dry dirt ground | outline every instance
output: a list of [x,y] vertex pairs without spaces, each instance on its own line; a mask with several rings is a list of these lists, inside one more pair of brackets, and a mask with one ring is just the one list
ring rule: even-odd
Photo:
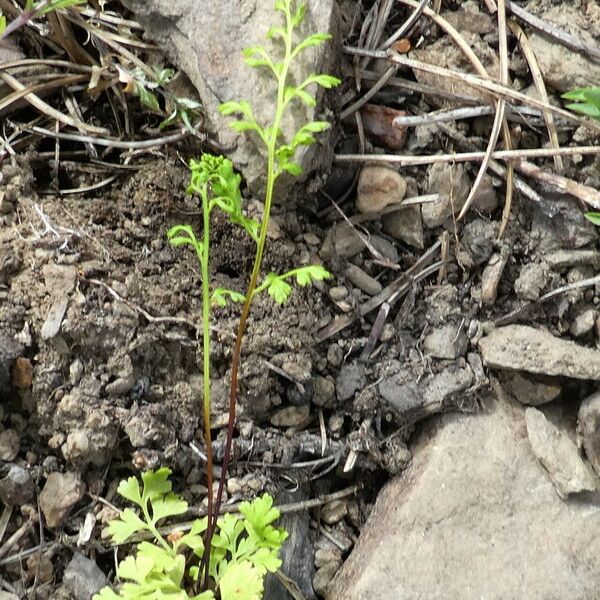
[[[254,307],[244,346],[234,460],[227,489],[229,503],[268,491],[284,502],[321,497],[322,507],[286,518],[306,561],[289,572],[308,598],[321,594],[350,551],[382,485],[411,463],[410,439],[422,419],[446,411],[476,412],[490,393],[478,342],[495,324],[526,323],[596,350],[600,333],[600,287],[592,281],[600,264],[598,229],[585,219],[579,202],[551,186],[530,180],[544,201],[536,204],[517,193],[504,236],[498,239],[504,200],[504,183],[489,177],[465,221],[453,219],[474,180],[477,165],[442,165],[394,169],[394,176],[371,167],[363,170],[355,192],[360,167],[337,164],[322,194],[275,208],[264,272],[321,261],[335,277],[313,289],[296,289],[285,307],[261,298]],[[76,571],[99,586],[114,574],[113,553],[99,533],[112,513],[116,483],[133,472],[163,464],[173,467],[176,489],[198,507],[206,497],[199,410],[201,402],[199,272],[191,254],[169,246],[165,231],[179,222],[201,228],[197,202],[186,195],[188,146],[181,146],[132,164],[112,185],[97,192],[59,195],[51,187],[74,188],[100,180],[105,170],[65,159],[56,180],[47,160],[32,149],[3,161],[0,171],[0,495],[6,506],[0,521],[0,582],[18,598],[81,598]],[[538,371],[505,363],[497,373],[507,389],[536,405],[536,394],[576,404],[595,390],[600,376]],[[213,330],[213,436],[216,456],[221,458],[226,424],[229,363],[238,315],[236,307],[215,310]],[[254,248],[247,238],[222,219],[215,220],[211,273],[217,284],[242,291],[251,269]],[[497,61],[498,37],[495,23],[482,6],[450,4],[447,15],[491,66]],[[389,183],[393,194],[403,187],[406,198],[440,193],[441,202],[375,216],[360,211],[360,202],[374,202]],[[458,151],[448,133],[434,124],[408,129],[402,152],[419,154]],[[447,38],[437,27],[422,25],[423,48],[413,53],[419,60],[467,70],[451,58]],[[387,87],[371,101],[420,114],[440,107],[440,99]],[[565,158],[564,176],[600,190],[600,162],[595,156]],[[548,141],[543,121],[509,121],[520,147],[544,147]],[[452,131],[484,148],[493,116],[461,121]],[[560,144],[596,145],[599,133],[557,119]],[[512,40],[510,74],[516,90],[531,87],[530,72]],[[600,19],[594,5],[573,1],[574,10],[589,9],[586,36],[600,41]],[[349,124],[339,128],[339,149],[356,147],[356,133]],[[561,10],[560,3],[535,1],[524,4],[537,15]],[[367,138],[367,152],[390,152],[379,139]],[[350,227],[329,201],[332,195],[357,228]],[[541,303],[540,296],[568,284],[574,287]],[[261,202],[248,198],[248,213],[259,215]],[[346,18],[357,8],[353,1],[340,6]],[[554,83],[547,91],[558,101],[561,83]],[[401,23],[408,13],[401,9],[389,23]],[[573,28],[566,6],[562,27]],[[329,493],[352,491],[328,502]],[[273,590],[265,598],[286,597]]]

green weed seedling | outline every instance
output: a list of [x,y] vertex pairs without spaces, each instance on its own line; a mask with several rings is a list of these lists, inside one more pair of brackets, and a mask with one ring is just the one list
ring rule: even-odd
[[577,89],[563,94],[562,98],[569,100],[573,100],[574,102],[566,105],[567,108],[598,120],[600,120],[600,87],[594,86],[596,87],[592,87]]
[[[600,121],[600,88],[599,86],[577,89],[564,94],[562,97],[568,100],[573,100],[574,102],[566,105],[567,108],[585,115]],[[586,212],[585,217],[595,225],[600,226],[600,212]]]
[[[158,530],[164,519],[186,513],[188,503],[172,491],[168,467],[142,473],[142,486],[135,476],[121,482],[117,491],[124,498],[136,506],[137,511],[126,507],[117,519],[110,522],[108,532],[114,543],[119,545],[128,542],[135,536],[150,538],[136,544],[135,551],[119,563],[116,574],[122,583],[117,592],[108,587],[93,596],[93,600],[212,600],[216,595],[211,589],[194,595],[191,591],[199,577],[199,562],[204,553],[204,541],[202,535],[206,529],[208,521],[206,517],[194,520],[187,532],[172,533],[166,537]],[[280,515],[268,494],[251,501],[240,503],[240,516],[227,514],[218,520],[216,532],[212,540],[212,554],[214,558],[209,569],[220,600],[260,600],[262,596],[264,575],[276,571],[282,564],[277,554],[288,535],[284,530],[273,525]]]

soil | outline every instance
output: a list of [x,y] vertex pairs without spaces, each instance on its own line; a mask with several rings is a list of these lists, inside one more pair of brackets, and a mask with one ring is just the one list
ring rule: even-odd
[[[517,197],[503,239],[496,239],[502,211],[503,185],[493,177],[489,193],[500,197],[491,210],[472,211],[463,224],[446,218],[394,236],[392,227],[375,219],[362,222],[360,232],[376,236],[379,249],[386,247],[388,267],[359,241],[357,252],[337,252],[344,222],[323,193],[306,199],[305,204],[275,206],[264,273],[323,261],[335,277],[317,288],[297,288],[283,307],[259,296],[254,306],[244,341],[235,450],[226,500],[230,504],[265,490],[281,498],[292,490],[314,499],[359,483],[358,492],[344,499],[344,510],[316,528],[291,520],[310,548],[335,553],[330,566],[347,556],[382,484],[412,460],[407,444],[419,421],[441,411],[476,411],[489,383],[476,344],[495,321],[519,310],[509,321],[542,325],[557,337],[573,338],[592,348],[598,346],[598,286],[576,289],[543,303],[526,304],[548,291],[595,275],[599,235],[572,198],[539,184],[543,205]],[[131,166],[112,185],[95,192],[61,195],[46,191],[51,185],[48,163],[32,149],[3,162],[1,169],[4,196],[0,204],[0,453],[0,480],[15,466],[26,468],[39,494],[52,472],[79,472],[87,493],[54,529],[36,525],[0,555],[0,576],[20,598],[73,598],[62,577],[77,545],[109,575],[114,570],[112,551],[99,535],[110,514],[98,498],[114,502],[116,483],[133,472],[166,464],[174,469],[176,487],[197,507],[206,497],[200,425],[201,378],[199,273],[192,253],[169,246],[165,232],[176,223],[187,223],[201,231],[197,202],[186,194],[188,148],[182,147]],[[222,457],[226,422],[230,356],[238,318],[238,306],[215,309],[213,327],[213,434],[216,459]],[[243,291],[252,265],[254,245],[242,232],[218,216],[213,224],[212,277],[216,285]],[[446,267],[411,285],[394,303],[381,330],[375,327],[378,309],[362,315],[359,310],[377,290],[373,278],[385,289],[443,235],[451,249]],[[357,169],[335,165],[327,189],[349,217],[356,215],[354,194],[342,199]],[[447,151],[449,139],[444,132],[419,127],[408,132],[405,146],[429,154]],[[600,189],[600,162],[596,157],[567,158],[564,176]],[[35,493],[13,507],[0,538],[6,540],[37,514]],[[60,173],[61,188],[89,185],[106,175],[81,168],[83,163],[63,162]],[[433,168],[403,168],[408,197],[431,193]],[[484,144],[491,122],[481,117],[456,126],[460,133]],[[596,384],[559,379],[558,385],[573,398],[584,398]],[[575,135],[580,145],[599,142],[594,132],[564,128],[559,132],[565,143]],[[51,564],[47,580],[36,579],[40,564],[24,559],[37,556],[36,547]],[[307,597],[312,597],[313,567],[295,572]],[[547,139],[534,129],[517,127],[530,146],[541,147]],[[490,54],[496,51],[497,40],[488,31],[473,33]],[[407,104],[420,110],[434,110],[439,104],[411,95]],[[322,332],[344,314],[352,323],[330,335]],[[488,280],[495,259],[507,262],[496,283]],[[355,145],[354,131],[340,132],[340,147]],[[559,267],[549,265],[548,254],[568,253]],[[76,542],[88,519],[93,525],[83,543]],[[497,284],[495,300],[485,303],[487,286]],[[262,205],[249,198],[248,213],[258,215]],[[472,183],[476,172],[475,165],[465,167],[464,176]],[[319,520],[332,504],[310,514]],[[592,310],[589,329],[580,315]],[[431,41],[442,32],[423,30]],[[531,79],[514,71],[524,87]],[[536,0],[528,10],[544,11]],[[360,272],[372,278],[361,284]],[[357,243],[351,230],[348,245]],[[580,250],[595,252],[585,259]]]

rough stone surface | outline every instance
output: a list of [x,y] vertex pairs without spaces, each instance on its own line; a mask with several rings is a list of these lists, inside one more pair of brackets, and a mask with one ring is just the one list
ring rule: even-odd
[[589,461],[599,476],[600,474],[600,391],[586,398],[581,404],[578,415],[578,432],[580,440]]
[[346,222],[336,224],[333,228],[329,230],[324,240],[320,253],[321,257],[325,260],[330,260],[334,255],[343,258],[349,258],[361,252],[365,246],[364,242],[359,236],[356,230]]
[[417,438],[410,466],[383,489],[352,553],[328,589],[328,600],[364,600],[368,598],[383,600],[514,600],[523,598],[525,589],[528,600],[584,600],[595,598],[600,587],[600,540],[596,534],[600,525],[600,509],[596,503],[561,501],[546,473],[532,453],[526,435],[523,407],[504,401],[495,401],[478,415],[447,415],[427,423]]
[[424,226],[428,228],[440,226],[451,216],[460,212],[468,196],[470,189],[470,181],[462,165],[453,165],[445,163],[436,163],[429,168],[428,181],[428,194],[439,193],[439,198],[436,202],[423,204],[421,211]]
[[378,212],[390,205],[398,203],[402,201],[406,193],[407,185],[405,179],[394,170],[386,167],[374,166],[367,166],[362,169],[359,179],[357,189],[356,207],[362,213],[369,213]]
[[542,291],[549,281],[549,274],[546,265],[537,263],[528,263],[521,268],[519,276],[515,282],[514,288],[517,295],[520,299],[528,301],[534,301],[538,299]]
[[419,206],[406,206],[399,210],[387,214],[382,217],[382,227],[384,232],[396,239],[404,242],[414,247],[421,249],[424,247],[423,224],[421,214],[421,210]]
[[[267,31],[274,23],[273,3],[248,0],[203,4],[200,11],[195,0],[124,0],[123,4],[135,12],[137,20],[144,26],[146,34],[165,50],[172,62],[186,73],[197,90],[207,115],[208,124],[218,135],[223,145],[237,147],[232,156],[251,189],[255,192],[261,187],[264,174],[263,147],[252,136],[236,134],[227,124],[232,119],[219,116],[218,107],[223,102],[233,100],[246,100],[251,102],[255,116],[260,123],[270,123],[273,110],[273,80],[267,77],[264,69],[252,69],[244,63],[242,53],[245,48],[260,44],[271,50],[271,43],[265,37]],[[337,53],[331,43],[305,50],[297,63],[293,75],[300,81],[312,73],[332,72]],[[304,36],[313,32],[335,32],[337,25],[336,3],[331,0],[309,2],[305,20],[299,33]],[[306,173],[317,167],[331,162],[332,144],[324,143],[301,149],[298,156]],[[319,101],[316,109],[308,108],[301,104],[296,105],[281,128],[288,136],[306,122],[325,116],[316,112],[324,108]],[[290,187],[292,178],[284,178],[278,183],[282,187]]]
[[28,470],[18,465],[13,465],[6,476],[0,480],[0,498],[4,504],[11,506],[19,506],[24,504],[31,499],[35,490],[35,485]]
[[296,427],[305,422],[308,417],[310,412],[310,408],[307,404],[303,406],[289,406],[276,410],[271,417],[271,423],[277,427]]
[[447,323],[441,327],[433,329],[425,338],[423,342],[423,347],[429,355],[438,358],[452,360],[465,355],[468,347],[468,339],[461,324]]
[[498,373],[499,379],[503,386],[511,395],[516,400],[525,405],[538,406],[551,402],[557,399],[562,392],[562,387],[558,378],[538,377],[527,375],[519,372],[509,371],[502,371]]
[[591,331],[594,327],[598,312],[592,308],[588,308],[577,314],[573,320],[569,329],[570,333],[575,337],[582,337]]
[[96,563],[77,551],[67,567],[63,576],[63,586],[73,595],[76,600],[91,600],[92,596],[98,592],[109,583],[107,577],[96,564]]
[[417,381],[411,369],[404,369],[397,373],[382,380],[378,387],[380,394],[401,421],[415,422],[429,415],[455,408],[461,405],[463,393],[473,383],[473,371],[467,366],[459,368],[453,365],[434,375],[425,376]]
[[48,477],[39,497],[39,505],[44,515],[47,526],[51,528],[58,527],[65,521],[73,507],[83,496],[85,492],[85,485],[81,480],[78,474],[71,472],[64,473],[52,472]]
[[496,223],[482,219],[475,219],[467,224],[463,229],[458,250],[457,257],[460,263],[467,268],[471,269],[488,261],[493,252],[496,238],[496,231],[497,227]]
[[575,444],[566,433],[562,431],[555,425],[546,419],[544,413],[534,407],[528,407],[525,412],[528,437],[533,451],[541,463],[545,467],[559,494],[562,498],[584,491],[596,491],[598,481],[588,464],[583,461]]
[[0,433],[0,460],[11,461],[15,459],[20,449],[20,437],[17,431],[13,429],[6,429]]
[[366,376],[364,366],[356,362],[344,364],[338,375],[336,382],[336,386],[337,396],[340,401],[345,401],[350,399],[353,397],[354,393],[362,389],[366,384]]
[[8,394],[11,386],[11,370],[13,363],[19,356],[23,350],[23,345],[15,341],[4,332],[0,332],[0,394]]
[[[544,79],[547,84],[561,92],[566,92],[577,88],[600,85],[600,65],[578,52],[568,49],[561,44],[557,45],[553,40],[534,31],[529,39]],[[568,3],[561,2],[559,6],[545,7],[540,17],[551,24],[566,30],[576,38],[593,46],[598,43],[590,29],[590,23],[592,7],[590,7],[590,13],[586,15],[586,11]]]
[[585,347],[568,340],[558,338],[543,330],[523,325],[511,325],[493,330],[478,342],[484,364],[489,367],[507,369],[554,376],[564,376],[577,379],[600,380],[600,351]]

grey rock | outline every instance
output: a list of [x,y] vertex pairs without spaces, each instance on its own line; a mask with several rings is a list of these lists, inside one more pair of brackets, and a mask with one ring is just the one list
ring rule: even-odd
[[598,313],[594,308],[589,308],[576,315],[571,324],[569,330],[574,337],[581,337],[591,332],[594,327]]
[[301,406],[288,406],[274,411],[270,420],[272,425],[279,427],[296,427],[301,425],[308,419],[310,412],[310,405],[303,405]]
[[389,205],[401,203],[406,193],[407,185],[406,180],[394,170],[386,167],[368,165],[362,168],[357,187],[356,207],[360,213],[376,213],[381,211]]
[[91,600],[92,596],[97,593],[109,583],[107,577],[97,565],[96,563],[78,552],[75,552],[64,573],[63,578],[63,585],[73,596],[77,600]]
[[398,251],[394,245],[386,239],[380,236],[376,235],[371,235],[370,241],[373,247],[392,263],[397,263],[399,259]]
[[497,194],[491,177],[485,174],[473,197],[472,203],[473,209],[485,215],[491,215],[496,209],[499,203]]
[[18,598],[20,597],[15,594],[3,591],[0,591],[0,600],[21,600]]
[[596,392],[585,399],[581,404],[578,415],[578,435],[586,454],[587,458],[597,474],[600,475],[600,392]]
[[81,480],[78,474],[71,472],[62,473],[56,472],[52,472],[48,477],[39,497],[39,504],[46,521],[47,527],[54,528],[59,526],[64,523],[74,506],[82,499],[85,492],[85,485]]
[[441,327],[433,329],[425,338],[423,342],[423,347],[430,356],[437,358],[453,360],[466,354],[468,344],[468,340],[462,324],[447,323]]
[[600,380],[600,351],[589,348],[554,336],[547,331],[523,325],[511,325],[493,330],[478,342],[484,364],[488,367],[524,371],[531,373],[559,376],[588,380]]
[[481,280],[481,300],[483,304],[487,306],[494,305],[497,297],[498,286],[503,272],[511,252],[504,247],[501,252],[493,254],[482,273]]
[[578,249],[597,241],[598,234],[594,225],[586,219],[581,212],[573,210],[572,202],[563,195],[554,193],[545,193],[543,206],[536,204],[532,205],[532,219],[530,237],[531,241],[536,244],[539,251],[547,252],[559,249]]
[[344,356],[344,353],[341,347],[337,343],[333,343],[328,347],[327,354],[327,359],[330,364],[335,367],[339,368],[342,364]]
[[351,283],[364,292],[372,296],[379,294],[382,290],[382,286],[381,283],[363,271],[362,269],[355,265],[349,264],[345,271],[345,275]]
[[511,396],[522,404],[533,406],[539,406],[553,401],[560,397],[562,391],[562,387],[558,378],[542,377],[529,375],[514,371],[500,371],[498,374],[499,379],[503,386],[511,395]]
[[496,234],[496,223],[480,219],[475,219],[467,224],[463,229],[457,254],[458,261],[467,268],[471,269],[488,261],[492,254],[494,249]]
[[596,250],[569,250],[561,249],[552,252],[546,253],[544,257],[545,262],[553,269],[558,271],[577,266],[590,266],[596,268],[600,267],[600,252]]
[[68,296],[55,298],[47,314],[41,330],[41,336],[43,340],[48,340],[54,337],[59,333],[62,323],[65,314],[68,306],[69,300]]
[[81,429],[77,429],[68,434],[66,440],[61,449],[66,460],[75,463],[88,458],[90,450],[90,441],[86,431]]
[[453,365],[436,374],[425,377],[417,381],[413,372],[407,369],[384,379],[380,382],[378,388],[381,395],[401,421],[415,422],[428,416],[446,410],[452,410],[463,403],[463,395],[473,382],[473,373],[469,367],[457,367]]
[[528,436],[533,452],[547,471],[556,488],[558,494],[563,498],[575,493],[586,491],[595,491],[598,483],[593,472],[580,456],[576,445],[563,431],[546,419],[545,415],[538,409],[529,406],[525,412]]
[[24,349],[23,345],[15,340],[4,331],[0,331],[0,395],[8,395],[11,388],[11,369],[14,362],[21,354]]
[[[557,48],[552,40],[534,31],[530,37],[532,49],[536,57],[545,82],[550,86],[561,92],[566,92],[577,88],[600,85],[600,65],[578,52],[562,46]],[[596,41],[593,27],[590,27],[590,16],[586,16],[586,12],[573,5],[562,2],[560,6],[554,6],[544,7],[543,12],[540,16],[551,25],[564,28],[576,38],[582,41],[593,45]]]
[[[334,577],[341,567],[341,563],[333,560],[317,570],[313,580],[313,587],[315,592],[322,597],[328,594],[329,587]],[[336,598],[342,598],[340,595]]]
[[[165,50],[171,61],[185,72],[198,92],[206,115],[208,128],[218,133],[220,141],[225,147],[235,147],[232,157],[252,191],[257,195],[264,184],[264,147],[252,136],[236,134],[228,125],[231,119],[220,116],[218,108],[222,102],[242,99],[251,101],[256,119],[261,123],[270,123],[273,115],[273,84],[264,69],[252,69],[243,62],[242,50],[258,43],[277,53],[281,46],[266,39],[266,34],[271,25],[281,23],[281,13],[274,13],[272,3],[247,0],[203,5],[200,11],[195,0],[124,0],[125,6],[135,12],[137,20],[144,26],[145,33]],[[296,81],[301,81],[311,73],[330,72],[337,59],[337,49],[331,42],[302,52],[292,71]],[[313,32],[335,32],[337,25],[337,14],[335,1],[309,2],[305,21],[298,33],[304,36]],[[331,164],[333,145],[326,142],[329,133],[320,136],[321,143],[302,148],[297,157],[306,172]],[[309,121],[322,118],[323,103],[318,102],[316,108],[310,108],[298,103],[281,125],[284,133],[288,137]],[[290,189],[293,178],[283,176],[278,183],[283,197]]]
[[341,551],[337,548],[320,548],[315,551],[314,562],[316,567],[320,568],[331,562],[339,562],[341,565]]
[[4,429],[0,434],[0,460],[11,461],[15,459],[20,449],[20,434],[14,429]]
[[517,295],[521,300],[534,301],[538,299],[542,291],[549,282],[549,273],[545,264],[533,263],[528,263],[522,267],[519,276],[515,282],[514,290]]
[[383,600],[443,600],[520,599],[526,596],[528,600],[580,600],[595,598],[600,587],[598,528],[600,524],[600,512],[595,504],[587,502],[563,502],[531,451],[524,425],[524,409],[517,404],[489,399],[485,411],[475,415],[446,415],[426,422],[414,441],[412,462],[400,476],[393,479],[382,490],[352,552],[328,589],[327,600],[363,600],[368,597]]
[[321,376],[316,376],[313,381],[314,388],[313,403],[318,406],[330,407],[334,401],[335,395],[335,384],[332,379]]
[[69,367],[69,382],[73,385],[77,385],[81,380],[83,373],[84,368],[83,363],[80,358],[76,358]]
[[12,465],[6,477],[0,480],[0,498],[7,506],[20,506],[30,501],[35,491],[35,486],[32,478],[28,470],[18,465]]
[[405,243],[417,248],[422,249],[424,246],[423,223],[421,213],[421,208],[418,206],[406,206],[397,211],[392,212],[383,216],[381,220],[383,231],[392,237]]
[[133,375],[125,377],[118,377],[113,381],[107,384],[105,389],[106,393],[110,396],[119,396],[127,394],[131,389],[135,381]]
[[356,392],[364,388],[366,384],[366,376],[365,367],[357,362],[345,363],[340,370],[336,380],[336,384],[337,398],[341,401],[345,401],[351,399]]
[[430,228],[442,225],[447,219],[461,210],[468,196],[470,189],[470,181],[462,165],[454,165],[447,163],[436,163],[430,167],[428,175],[428,194],[439,193],[439,198],[436,202],[423,204],[421,212],[425,227]]
[[348,511],[346,500],[332,500],[321,507],[319,515],[322,520],[328,525],[332,525],[342,520],[346,515]]
[[331,229],[327,233],[320,251],[320,256],[325,260],[330,260],[335,256],[342,258],[350,258],[361,252],[365,246],[354,227],[345,222],[338,223]]
[[329,295],[333,301],[338,302],[344,300],[348,295],[348,289],[344,286],[334,286],[329,289]]

